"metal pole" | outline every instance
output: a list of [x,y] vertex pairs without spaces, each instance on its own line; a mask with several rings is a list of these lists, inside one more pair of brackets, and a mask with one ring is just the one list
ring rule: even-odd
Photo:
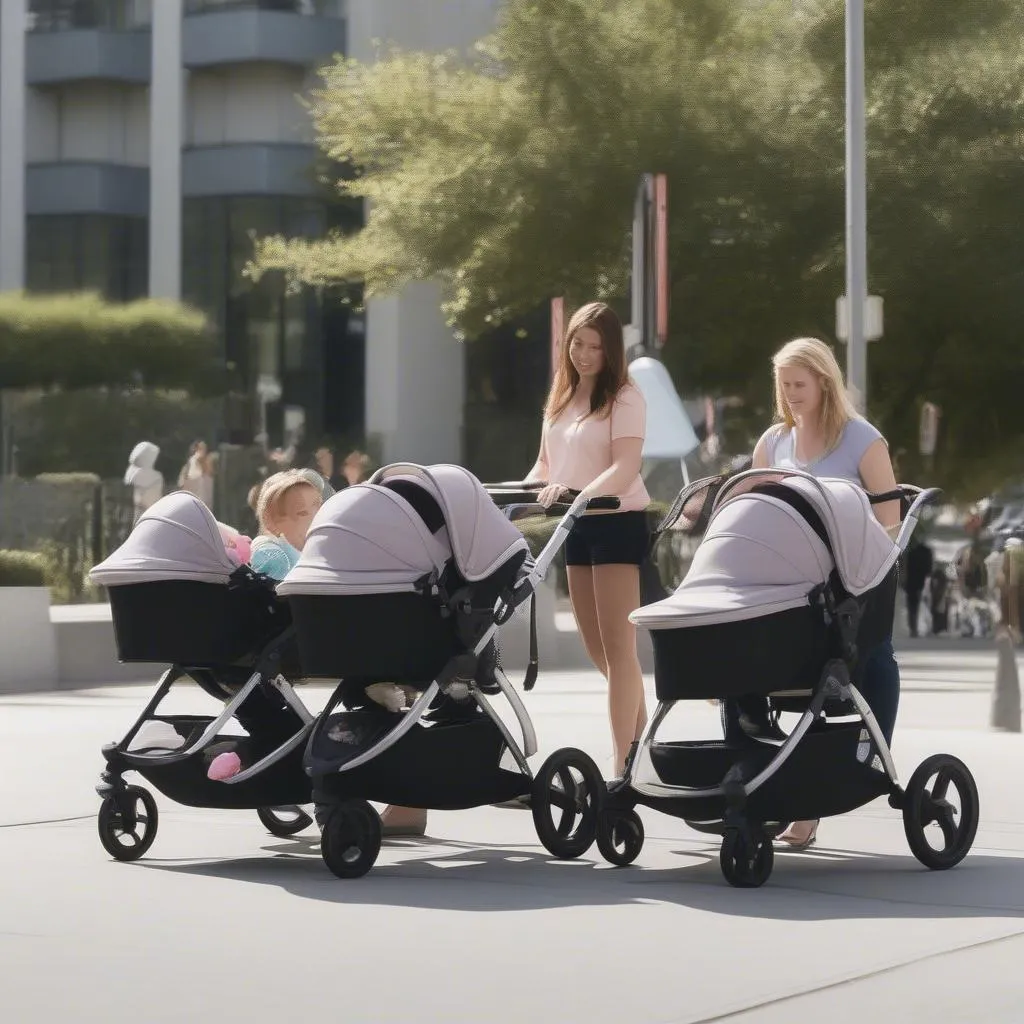
[[847,355],[847,382],[859,410],[865,412],[867,399],[867,363],[864,324],[867,295],[866,134],[865,105],[865,57],[864,0],[846,0],[846,299],[848,326]]

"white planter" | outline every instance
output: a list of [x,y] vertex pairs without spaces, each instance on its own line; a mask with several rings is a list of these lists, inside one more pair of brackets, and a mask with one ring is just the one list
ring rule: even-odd
[[30,690],[53,689],[58,686],[58,663],[55,631],[50,618],[50,593],[47,587],[0,587],[0,692],[14,692]]

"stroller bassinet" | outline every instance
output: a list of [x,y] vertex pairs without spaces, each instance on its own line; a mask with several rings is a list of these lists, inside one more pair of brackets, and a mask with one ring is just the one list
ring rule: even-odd
[[[279,815],[273,807],[309,802],[310,785],[301,767],[302,746],[313,719],[284,677],[300,675],[288,606],[276,598],[272,582],[228,557],[216,519],[199,498],[184,491],[163,497],[142,515],[126,542],[89,575],[109,592],[118,657],[123,661],[171,663],[150,702],[123,740],[103,748],[107,764],[98,792],[105,798],[100,813],[100,834],[106,848],[121,860],[137,859],[150,845],[156,833],[156,808],[145,789],[126,787],[121,774],[135,769],[167,796],[185,805],[257,809],[268,828],[278,834],[291,834],[311,822],[308,816],[295,810]],[[225,706],[218,716],[160,715],[157,709],[175,683],[188,678]],[[206,772],[214,755],[232,752],[238,754],[244,769],[225,781],[210,781]],[[249,735],[241,736],[223,731],[233,717]],[[160,728],[143,730],[148,723],[160,723]],[[147,813],[136,813],[140,801]],[[161,733],[150,743],[149,732]]]
[[[651,632],[659,703],[619,785],[611,786],[596,836],[603,855],[614,864],[629,864],[643,845],[643,828],[633,806],[644,804],[682,818],[701,831],[722,832],[721,869],[731,884],[762,885],[773,868],[772,838],[791,821],[844,813],[883,795],[904,810],[905,829],[914,855],[931,868],[956,864],[970,848],[977,825],[977,793],[966,765],[945,754],[926,760],[905,790],[900,789],[888,745],[860,689],[864,656],[891,635],[897,561],[916,524],[918,510],[939,492],[910,489],[870,497],[854,483],[774,470],[742,473],[729,482],[701,481],[683,492],[672,511],[676,517],[689,505],[692,519],[699,519],[704,495],[717,491],[707,528],[687,576],[672,596],[634,612],[630,619]],[[676,701],[703,698],[748,700],[752,695],[802,715],[792,732],[774,737],[727,734],[724,742],[656,742],[655,736]],[[906,517],[895,544],[873,515],[872,503],[898,499]],[[924,828],[940,821],[945,845],[936,851],[926,839]],[[945,793],[952,784],[962,796],[960,820],[956,822]]]
[[[531,792],[533,777],[526,759],[536,752],[536,738],[526,709],[498,666],[493,645],[500,622],[530,596],[568,531],[562,529],[532,565],[524,536],[498,509],[480,482],[462,467],[400,464],[383,468],[368,483],[347,488],[324,504],[314,520],[299,564],[277,588],[290,602],[303,661],[314,672],[343,678],[310,736],[305,762],[312,779],[325,863],[339,877],[356,877],[371,869],[380,846],[380,822],[368,801],[429,808],[458,809],[512,800]],[[389,711],[360,697],[366,685],[381,682],[408,685],[413,703],[407,710]],[[522,748],[485,697],[486,692],[503,692],[522,727]],[[582,498],[565,515],[569,524],[588,507]],[[601,781],[593,767],[589,784]]]

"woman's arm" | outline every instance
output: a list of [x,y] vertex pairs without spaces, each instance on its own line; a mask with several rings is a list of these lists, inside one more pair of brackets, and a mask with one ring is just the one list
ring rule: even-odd
[[524,481],[529,483],[540,482],[550,483],[550,470],[546,447],[546,425],[542,428],[542,432],[539,450],[536,462],[524,479]]
[[768,446],[768,433],[764,433],[758,441],[753,452],[751,469],[765,469],[769,467]]
[[[859,473],[862,485],[869,493],[882,493],[894,490],[897,486],[888,448],[884,440],[878,439],[871,444],[863,456],[859,466]],[[881,524],[888,530],[898,529],[900,525],[900,504],[897,500],[873,506],[874,513]]]
[[622,437],[612,441],[611,466],[588,484],[581,493],[588,497],[617,496],[625,492],[640,473],[642,465],[643,438],[635,437]]

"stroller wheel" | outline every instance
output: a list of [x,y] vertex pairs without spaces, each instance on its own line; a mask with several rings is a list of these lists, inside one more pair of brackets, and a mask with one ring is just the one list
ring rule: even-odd
[[642,850],[645,836],[642,820],[634,810],[605,810],[599,815],[596,836],[598,848],[603,858],[610,863],[617,866],[626,866],[632,863]]
[[382,832],[379,815],[368,802],[361,800],[348,800],[337,805],[329,811],[321,836],[321,853],[326,866],[339,878],[348,879],[362,877],[372,868],[380,851]]
[[724,831],[720,855],[720,864],[723,875],[732,886],[744,888],[753,888],[762,886],[771,875],[774,859],[774,852],[771,839],[760,830],[756,831],[746,828],[729,828]]
[[117,792],[111,793],[102,800],[97,820],[99,838],[106,851],[117,860],[127,862],[136,860],[146,853],[155,839],[158,826],[158,812],[154,798],[147,789],[136,786],[128,786]]
[[[903,803],[904,828],[911,851],[922,864],[932,870],[948,869],[959,863],[969,851],[976,835],[979,821],[979,797],[975,781],[970,771],[962,761],[948,754],[937,754],[926,759],[913,773],[905,791]],[[938,840],[942,845],[934,845],[932,840]],[[927,829],[934,824],[938,829]]]
[[538,836],[545,848],[557,859],[574,859],[583,855],[593,843],[597,832],[597,823],[605,785],[597,766],[587,754],[574,748],[563,748],[550,755],[541,766],[533,782],[531,808]]
[[271,834],[280,838],[286,838],[294,836],[308,827],[313,823],[313,818],[296,805],[276,807],[262,807],[257,809],[257,815],[260,821]]

